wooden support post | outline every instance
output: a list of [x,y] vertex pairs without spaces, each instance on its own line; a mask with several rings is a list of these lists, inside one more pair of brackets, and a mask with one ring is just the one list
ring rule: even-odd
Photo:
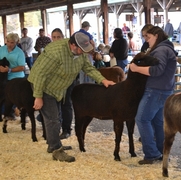
[[44,10],[41,9],[41,13],[42,25],[45,32],[45,34],[46,36],[48,32],[47,31],[47,12],[44,8]]
[[109,35],[108,30],[108,5],[107,0],[101,0],[101,8],[103,19],[102,17],[103,21],[102,24],[103,22],[103,41],[105,44],[109,44],[109,40],[108,39]]
[[74,14],[73,9],[73,4],[71,3],[70,2],[67,6],[68,17],[69,21],[69,29],[70,37],[74,32],[73,19],[73,12]]
[[24,27],[24,13],[22,11],[20,14],[19,12],[20,25],[20,26],[21,32]]
[[145,24],[150,24],[151,22],[151,17],[150,13],[151,5],[151,1],[149,0],[145,0],[144,2],[144,6],[145,20]]
[[7,29],[7,24],[6,15],[3,15],[2,18],[3,31],[4,41],[4,45],[6,43]]

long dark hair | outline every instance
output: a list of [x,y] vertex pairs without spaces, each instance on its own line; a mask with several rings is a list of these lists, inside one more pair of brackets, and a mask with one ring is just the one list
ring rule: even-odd
[[146,32],[149,34],[151,34],[155,36],[157,33],[158,36],[155,43],[148,53],[154,50],[159,43],[167,39],[168,39],[168,35],[163,31],[163,29],[157,26],[155,26],[153,27]]
[[123,34],[121,29],[119,28],[115,28],[114,31],[114,35],[116,38],[120,38],[123,37]]

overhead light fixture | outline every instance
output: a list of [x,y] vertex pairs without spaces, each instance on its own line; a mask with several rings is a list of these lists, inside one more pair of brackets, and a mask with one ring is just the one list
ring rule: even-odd
[[176,10],[179,11],[180,11],[181,8],[180,7],[176,7]]

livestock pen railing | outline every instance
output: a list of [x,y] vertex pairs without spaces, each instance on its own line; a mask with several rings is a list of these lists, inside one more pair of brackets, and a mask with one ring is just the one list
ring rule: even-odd
[[[175,75],[175,87],[174,92],[176,93],[177,92],[181,92],[181,64],[177,63],[177,67]],[[178,57],[178,62],[181,61],[181,56],[179,59]]]

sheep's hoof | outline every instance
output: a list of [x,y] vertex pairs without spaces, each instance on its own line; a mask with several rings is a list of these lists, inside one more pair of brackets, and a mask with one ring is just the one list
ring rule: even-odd
[[132,157],[137,157],[136,153],[132,153],[131,156]]
[[120,157],[118,158],[114,158],[115,161],[121,161]]
[[121,159],[119,155],[114,155],[114,160],[117,161],[121,161]]
[[164,176],[162,177],[168,177],[168,170],[167,169],[163,169],[162,175]]
[[37,138],[32,138],[33,142],[38,142]]
[[87,151],[83,148],[80,148],[81,153],[82,152],[86,152]]
[[23,125],[21,126],[22,130],[26,130],[26,129],[25,125]]
[[3,129],[3,133],[8,133],[6,129],[4,127]]

